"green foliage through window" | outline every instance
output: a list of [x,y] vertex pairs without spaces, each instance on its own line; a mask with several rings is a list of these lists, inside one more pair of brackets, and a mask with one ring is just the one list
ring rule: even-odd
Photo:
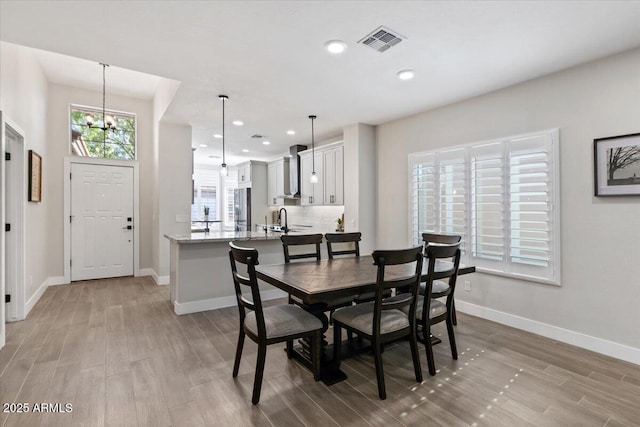
[[[106,114],[115,118],[115,130],[102,131],[103,117],[101,110],[71,106],[71,147],[73,155],[126,160],[135,160],[136,134],[135,115],[131,114],[111,112],[107,110]],[[89,127],[86,120],[88,113],[93,117],[93,126]]]

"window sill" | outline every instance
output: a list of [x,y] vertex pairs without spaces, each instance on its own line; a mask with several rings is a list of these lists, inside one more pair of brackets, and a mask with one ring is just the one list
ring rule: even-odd
[[549,285],[559,287],[561,287],[561,282],[553,280],[541,278],[533,276],[526,275],[514,273],[508,273],[504,272],[481,267],[476,267],[476,272],[508,278],[537,283],[545,285]]

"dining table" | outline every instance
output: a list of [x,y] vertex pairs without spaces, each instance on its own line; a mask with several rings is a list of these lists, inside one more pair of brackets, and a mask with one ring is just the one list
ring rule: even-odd
[[[372,257],[366,256],[266,265],[256,265],[256,274],[258,278],[298,299],[299,305],[319,318],[324,323],[323,334],[328,330],[329,320],[326,314],[327,309],[326,301],[352,296],[374,291],[376,286],[377,269]],[[330,347],[324,338],[321,365],[323,382],[328,385],[344,380],[347,376],[332,362],[333,355]],[[415,269],[410,264],[385,266],[386,277],[399,278],[414,275]],[[311,364],[309,342],[301,341],[299,346],[295,346],[293,357],[311,370]],[[437,260],[435,267],[435,279],[438,279],[438,271],[445,271],[451,268],[451,263],[447,261]],[[475,272],[475,266],[460,264],[457,275],[463,275]],[[343,345],[342,349],[349,355],[367,348],[359,348],[350,341],[349,345]],[[421,281],[426,281],[428,273],[428,259],[424,258]]]

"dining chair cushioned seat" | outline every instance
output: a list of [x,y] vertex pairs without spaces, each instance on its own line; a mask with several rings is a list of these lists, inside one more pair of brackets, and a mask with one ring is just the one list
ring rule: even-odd
[[[264,319],[267,335],[267,339],[312,331],[323,327],[322,322],[315,316],[294,305],[280,305],[263,309]],[[245,326],[251,333],[258,334],[255,312],[251,312],[246,315],[245,322]]]
[[[448,283],[441,281],[437,280],[433,281],[432,294],[440,294],[445,292],[449,290],[450,287]],[[426,291],[426,284],[427,283],[423,282],[419,284],[419,293],[420,295],[424,295]]]
[[[368,302],[349,307],[342,308],[335,311],[333,315],[333,320],[361,331],[369,335],[373,335],[374,302]],[[407,314],[402,311],[397,309],[382,311],[380,326],[380,330],[381,334],[385,334],[403,329],[409,327],[409,322]]]
[[[430,309],[429,318],[434,318],[447,312],[447,308],[445,304],[438,300],[432,299],[430,303]],[[416,318],[420,319],[422,316],[424,301],[424,296],[418,296],[416,303]]]

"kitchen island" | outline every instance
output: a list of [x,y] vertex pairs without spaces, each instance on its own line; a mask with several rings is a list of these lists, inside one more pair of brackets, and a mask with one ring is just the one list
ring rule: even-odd
[[[222,232],[194,233],[182,235],[164,235],[170,242],[170,297],[176,314],[181,315],[237,305],[230,266],[228,242],[235,241],[241,246],[256,248],[259,253],[259,261],[261,265],[284,263],[282,244],[280,239],[281,233],[275,232]],[[264,301],[287,296],[284,292],[261,282],[261,294]],[[288,234],[309,234],[319,232],[314,230],[306,230],[302,232]],[[326,249],[323,244],[323,258],[326,258]]]

